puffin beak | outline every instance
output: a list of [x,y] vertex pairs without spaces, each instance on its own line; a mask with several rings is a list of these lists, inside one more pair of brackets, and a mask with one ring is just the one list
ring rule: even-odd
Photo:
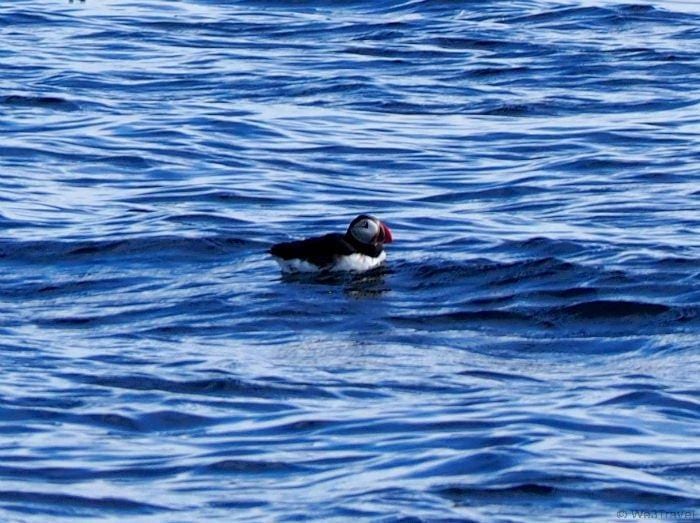
[[391,243],[393,240],[393,238],[391,230],[383,223],[381,223],[381,231],[382,229],[384,239],[383,239],[382,243]]

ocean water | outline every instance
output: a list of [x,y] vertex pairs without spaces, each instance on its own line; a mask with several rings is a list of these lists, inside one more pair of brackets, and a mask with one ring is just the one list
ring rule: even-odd
[[[19,0],[0,4],[0,520],[4,522],[85,521],[444,521],[517,522],[642,520],[644,510],[663,520],[700,521],[700,4],[695,1],[616,1],[279,0]],[[362,211],[381,217],[395,232],[385,268],[367,274],[285,278],[266,252],[273,242],[342,230]]]

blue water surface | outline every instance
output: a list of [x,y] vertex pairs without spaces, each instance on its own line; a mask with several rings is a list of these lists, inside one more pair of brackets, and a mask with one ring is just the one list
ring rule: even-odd
[[[443,521],[520,522],[633,520],[637,510],[656,510],[687,521],[700,519],[700,8],[696,1],[617,1],[277,0],[19,0],[0,4],[0,520],[12,522],[77,521]],[[395,232],[385,268],[368,274],[284,278],[266,252],[273,242],[338,231],[362,211],[380,216]]]

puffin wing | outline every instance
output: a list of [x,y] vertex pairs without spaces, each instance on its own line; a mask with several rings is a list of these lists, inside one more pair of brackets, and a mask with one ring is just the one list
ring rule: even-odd
[[338,256],[343,256],[352,254],[358,252],[344,239],[344,235],[339,233],[333,233],[322,236],[301,240],[276,244],[270,249],[270,254],[284,260],[290,260],[297,259],[309,262],[319,267],[331,265],[335,262]]

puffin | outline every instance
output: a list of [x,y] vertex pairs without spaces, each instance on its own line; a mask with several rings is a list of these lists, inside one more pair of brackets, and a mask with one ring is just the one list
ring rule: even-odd
[[386,258],[384,245],[393,242],[392,231],[376,217],[366,214],[362,214],[353,219],[345,233],[331,233],[302,240],[279,243],[272,246],[269,251],[279,264],[283,273],[315,272],[322,271],[340,271],[363,272],[380,266]]

